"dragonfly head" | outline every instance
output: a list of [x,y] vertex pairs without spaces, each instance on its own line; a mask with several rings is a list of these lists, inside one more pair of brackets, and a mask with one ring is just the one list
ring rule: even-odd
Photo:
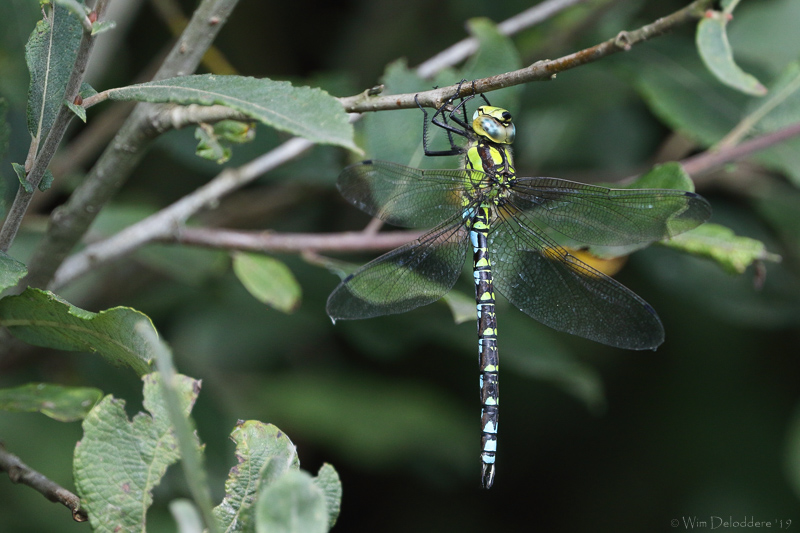
[[506,110],[498,107],[490,106],[481,106],[474,112],[472,126],[476,134],[498,144],[512,144],[515,138],[515,126],[512,121],[512,115]]

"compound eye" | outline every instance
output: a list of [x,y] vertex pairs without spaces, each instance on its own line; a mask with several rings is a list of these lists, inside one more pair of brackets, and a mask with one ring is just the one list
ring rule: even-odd
[[507,124],[500,123],[497,119],[487,116],[480,117],[479,124],[480,128],[488,138],[494,142],[505,144],[509,144],[513,143],[515,136],[515,126],[513,123]]
[[495,120],[487,116],[485,116],[480,119],[480,125],[481,129],[485,132],[487,136],[493,140],[497,139],[498,136],[501,135],[502,126]]

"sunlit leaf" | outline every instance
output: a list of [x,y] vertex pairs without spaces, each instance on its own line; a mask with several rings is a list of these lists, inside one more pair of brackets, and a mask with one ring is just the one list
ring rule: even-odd
[[213,511],[222,529],[229,532],[254,531],[253,515],[260,489],[273,482],[288,471],[299,469],[299,463],[295,447],[286,435],[273,425],[253,420],[239,422],[231,434],[231,438],[236,444],[236,465],[231,469],[225,485],[225,498]]
[[707,223],[699,227],[675,237],[662,243],[669,247],[677,248],[702,257],[706,257],[715,261],[724,269],[733,274],[742,274],[754,261],[779,261],[780,257],[767,251],[764,243],[755,239],[735,235],[731,229],[717,224]]
[[[107,396],[92,410],[83,422],[83,437],[75,448],[74,465],[75,484],[83,507],[88,513],[94,532],[113,533],[124,531],[144,531],[147,511],[153,501],[152,491],[160,482],[168,467],[179,459],[178,444],[171,426],[158,374],[152,373],[144,376],[144,407],[150,414],[140,413],[129,421],[125,409],[125,401]],[[177,376],[176,384],[184,411],[188,415],[196,399],[200,383],[185,376]]]
[[45,415],[56,420],[66,422],[83,419],[90,410],[102,397],[102,393],[99,389],[86,387],[71,387],[54,384],[42,383],[31,383],[13,388],[0,389],[0,410],[22,412],[40,412]]
[[259,254],[237,253],[233,257],[233,269],[238,278],[249,292],[260,301],[282,312],[291,313],[300,305],[301,289],[290,269],[283,263],[271,257]]

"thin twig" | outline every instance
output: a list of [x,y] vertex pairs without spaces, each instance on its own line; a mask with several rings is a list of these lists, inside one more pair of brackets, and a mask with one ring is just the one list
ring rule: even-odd
[[[378,251],[392,249],[418,238],[422,232],[418,231],[398,231],[379,233],[365,231],[321,234],[283,233],[260,231],[249,231],[209,228],[182,227],[171,232],[166,230],[157,240],[164,242],[220,249],[284,253]],[[710,151],[687,159],[681,162],[685,170],[694,177],[714,169],[785,141],[800,134],[800,122],[784,129],[749,140],[735,147],[726,148],[718,151]]]
[[392,249],[407,243],[419,237],[424,232],[418,231],[397,231],[367,234],[363,232],[325,233],[281,233],[262,231],[243,231],[208,228],[184,227],[173,234],[165,237],[160,241],[229,250],[287,253],[298,253],[312,250],[316,252],[329,252],[376,251]]
[[785,128],[757,137],[748,140],[736,146],[726,147],[715,151],[710,150],[687,159],[681,162],[685,171],[694,177],[728,163],[742,159],[755,153],[785,141],[800,134],[800,123],[796,123]]
[[7,472],[12,482],[27,485],[36,490],[52,502],[61,503],[71,510],[74,521],[83,522],[88,519],[86,512],[80,508],[80,500],[78,496],[49,479],[45,476],[24,463],[15,455],[8,452],[0,442],[0,471]]
[[[172,238],[182,224],[195,212],[257,177],[248,167],[271,169],[304,152],[313,145],[304,139],[295,138],[240,169],[224,171],[205,186],[155,214],[103,241],[93,244],[66,260],[56,273],[50,287],[56,289],[74,280],[99,265],[126,255],[145,244],[157,240]],[[515,80],[523,79],[519,73],[532,69],[538,73],[541,65],[548,79],[557,72],[599,59],[657,35],[661,35],[677,25],[698,17],[711,0],[698,0],[681,10],[632,32],[622,32],[615,38],[595,46],[552,61],[539,62],[526,69],[475,81],[475,89],[483,93],[482,87],[495,87],[506,86],[504,79]],[[458,87],[447,88],[419,93],[420,102],[438,101],[453,94]],[[361,106],[371,107],[372,99],[365,103],[364,99],[373,98],[362,94],[355,97],[340,99],[347,110],[347,101],[353,101],[354,109],[365,110]],[[391,98],[395,105],[384,109],[399,109],[402,105],[393,99],[408,97],[408,107],[416,105],[413,94],[374,98]],[[201,112],[200,106],[195,106],[194,112]],[[361,104],[356,104],[353,98],[361,100]],[[191,114],[192,110],[186,110],[187,116]],[[220,111],[224,116],[225,111],[223,107]]]
[[696,0],[684,8],[633,31],[622,31],[617,36],[592,47],[552,60],[542,60],[522,69],[477,80],[469,84],[448,86],[424,92],[374,96],[365,93],[339,99],[347,112],[363,112],[385,110],[408,109],[417,107],[416,98],[423,107],[439,108],[445,100],[460,90],[459,96],[468,96],[474,92],[483,93],[525,83],[552,79],[559,73],[603,58],[616,53],[630,50],[633,46],[670,31],[676,27],[693,20],[700,19],[705,11],[711,6],[713,0]]
[[[33,191],[38,187],[74,115],[66,106],[61,105],[46,138],[38,151],[32,149],[29,153],[31,157],[35,154],[35,158],[30,168],[26,168],[27,173],[26,180]],[[21,184],[0,231],[0,251],[6,252],[10,247],[22,222],[24,216],[28,209],[34,193],[26,191]],[[89,32],[83,31],[73,69],[65,88],[63,98],[68,101],[73,101],[80,89],[96,37]],[[95,7],[98,17],[103,17],[107,4],[107,0],[98,0]]]
[[88,246],[82,251],[67,259],[58,270],[51,285],[55,290],[84,274],[97,265],[125,255],[149,242],[170,236],[192,215],[202,208],[215,203],[222,197],[250,182],[267,172],[302,154],[313,146],[312,142],[302,138],[292,138],[277,148],[236,169],[226,169],[202,187],[160,211],[105,240]]
[[[47,287],[56,270],[85,233],[97,214],[119,189],[144,155],[146,146],[159,132],[153,125],[153,118],[164,108],[150,104],[139,104],[119,131],[85,179],[65,204],[54,211],[48,231],[43,237],[29,262],[29,274],[18,286]],[[153,79],[164,79],[193,72],[204,54],[239,0],[204,0],[196,10],[189,24]]]
[[[504,21],[497,26],[498,32],[506,36],[515,34],[522,30],[533,26],[551,17],[557,13],[576,4],[585,2],[588,0],[546,0]],[[416,69],[417,75],[423,78],[430,78],[443,69],[457,64],[473,54],[478,48],[478,39],[471,37],[462,40],[422,63]]]

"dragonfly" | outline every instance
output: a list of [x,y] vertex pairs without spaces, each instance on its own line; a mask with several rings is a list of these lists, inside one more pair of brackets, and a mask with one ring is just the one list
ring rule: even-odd
[[[510,148],[516,132],[510,111],[491,105],[485,95],[475,93],[459,98],[459,89],[434,112],[429,123],[447,132],[450,149],[430,150],[428,112],[416,101],[423,114],[423,146],[426,156],[461,156],[462,168],[447,170],[424,170],[386,161],[368,160],[346,167],[338,178],[337,187],[345,199],[368,214],[393,225],[412,228],[432,228],[417,239],[376,258],[344,278],[327,299],[327,312],[333,321],[367,318],[402,313],[437,301],[452,289],[463,269],[467,254],[471,248],[476,303],[480,374],[481,426],[481,487],[488,489],[494,484],[498,421],[498,357],[495,288],[512,304],[536,320],[552,328],[615,347],[638,350],[654,349],[664,341],[664,329],[654,308],[628,288],[578,259],[561,242],[606,246],[646,245],[696,228],[711,216],[710,204],[694,192],[664,189],[615,189],[548,177],[519,177],[516,173]],[[484,100],[468,120],[467,103],[478,95]]]

